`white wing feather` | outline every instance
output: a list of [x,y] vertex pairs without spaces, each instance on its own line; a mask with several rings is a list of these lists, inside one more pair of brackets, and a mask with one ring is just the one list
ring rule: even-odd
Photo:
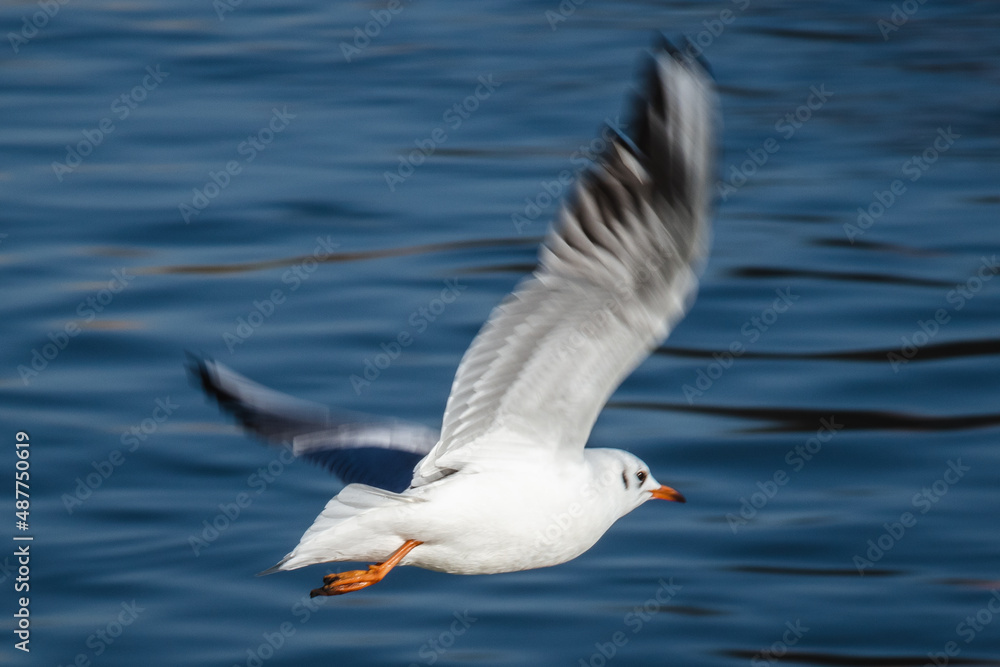
[[595,419],[614,390],[683,317],[697,287],[697,272],[708,248],[708,182],[713,156],[712,130],[716,120],[714,92],[710,79],[698,63],[685,62],[681,54],[667,44],[652,57],[644,94],[636,99],[628,138],[616,137],[594,168],[582,177],[573,199],[562,207],[556,225],[540,251],[540,267],[495,309],[459,365],[444,416],[441,439],[415,469],[413,486],[423,485],[484,457],[515,456],[518,446],[582,452]]

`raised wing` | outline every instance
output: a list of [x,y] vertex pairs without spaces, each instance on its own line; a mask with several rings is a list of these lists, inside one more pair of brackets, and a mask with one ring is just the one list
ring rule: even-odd
[[382,420],[364,415],[334,415],[324,406],[292,397],[265,387],[212,360],[191,357],[190,369],[208,395],[215,398],[222,409],[230,413],[248,430],[273,445],[291,445],[294,454],[321,465],[337,475],[345,484],[361,483],[400,493],[409,486],[416,463],[427,454],[438,439],[438,433],[423,426],[397,421]]
[[617,135],[594,167],[581,177],[572,199],[561,208],[557,222],[540,250],[540,267],[495,309],[459,365],[444,416],[441,440],[415,471],[415,487],[438,478],[478,457],[505,455],[498,449],[518,441],[533,447],[583,448],[599,412],[620,382],[637,366],[683,316],[697,287],[697,272],[708,248],[708,184],[714,156],[712,134],[716,113],[714,87],[704,69],[665,42],[650,56],[644,90],[636,97],[627,137]]

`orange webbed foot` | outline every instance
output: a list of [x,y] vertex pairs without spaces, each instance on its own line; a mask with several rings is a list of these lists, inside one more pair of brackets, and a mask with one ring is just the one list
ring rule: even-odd
[[324,584],[321,588],[313,589],[310,593],[310,597],[339,595],[362,589],[378,582],[406,556],[413,549],[423,543],[416,540],[407,540],[401,547],[392,553],[386,561],[369,566],[367,570],[354,570],[325,575],[323,579]]

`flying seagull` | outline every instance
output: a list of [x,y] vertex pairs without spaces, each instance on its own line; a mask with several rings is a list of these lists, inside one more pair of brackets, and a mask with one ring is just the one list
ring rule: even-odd
[[333,414],[324,407],[272,391],[209,359],[194,359],[193,367],[206,391],[248,428],[271,442],[291,444],[295,454],[327,466],[348,484],[323,509],[292,551],[264,574],[333,561],[376,562],[366,569],[329,574],[312,595],[340,595],[380,582],[395,565],[410,565],[453,574],[484,574],[516,571],[562,564],[586,552],[615,522],[651,498],[685,502],[681,493],[656,481],[645,462],[619,449],[584,448],[594,422],[617,385],[662,341],[691,305],[708,245],[708,184],[713,163],[716,104],[713,84],[702,64],[690,59],[664,40],[648,55],[642,89],[634,96],[627,136],[617,132],[595,164],[582,175],[540,249],[538,268],[496,307],[462,359],[453,382],[440,433],[407,423]]

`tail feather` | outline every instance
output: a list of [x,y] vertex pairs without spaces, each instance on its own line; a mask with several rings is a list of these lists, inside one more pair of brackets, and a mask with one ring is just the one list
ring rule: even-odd
[[[362,484],[350,484],[328,502],[324,509],[305,532],[296,547],[276,564],[258,575],[262,576],[276,572],[296,569],[317,563],[350,560],[370,560],[377,559],[381,550],[377,544],[378,536],[373,534],[369,526],[361,525],[359,520],[370,512],[425,502],[422,498],[395,493]],[[399,539],[387,534],[388,544],[396,544]],[[386,553],[397,547],[393,546]]]
[[273,566],[256,574],[255,576],[264,576],[272,574],[284,570],[284,564],[292,557],[292,553],[288,553],[283,559]]

